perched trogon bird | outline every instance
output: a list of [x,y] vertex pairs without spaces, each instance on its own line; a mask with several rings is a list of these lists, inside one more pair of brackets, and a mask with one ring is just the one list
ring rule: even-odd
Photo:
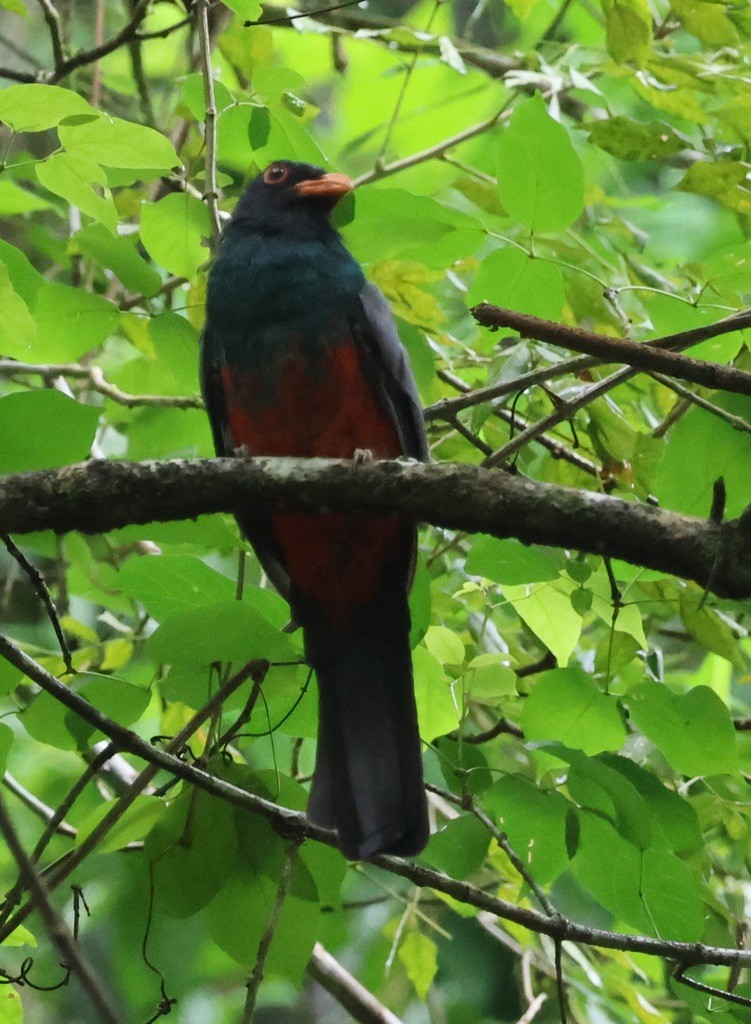
[[[339,199],[353,188],[350,179],[303,163],[280,161],[271,164],[245,191],[223,233],[209,278],[206,323],[202,339],[202,386],[218,454],[349,458],[366,449],[376,458],[428,458],[423,417],[411,369],[385,297],[369,282],[328,218]],[[381,851],[413,856],[425,846],[428,825],[410,655],[408,595],[417,547],[415,522],[403,516],[294,512],[281,508],[269,514],[246,508],[237,518],[266,572],[289,601],[296,621],[303,627],[306,659],[316,672],[319,695],[318,744],[308,812],[312,822],[337,831],[339,848],[350,859],[365,859]]]

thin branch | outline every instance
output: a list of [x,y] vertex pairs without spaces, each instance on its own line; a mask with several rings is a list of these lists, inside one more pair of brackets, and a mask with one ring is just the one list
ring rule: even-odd
[[85,788],[98,772],[115,753],[115,745],[108,742],[89,764],[63,800],[58,806],[49,821],[47,827],[37,842],[31,855],[32,862],[37,863],[47,846],[54,831],[58,831],[65,816],[72,807]]
[[43,12],[43,15],[49,29],[52,47],[55,70],[57,71],[64,63],[64,56],[61,32],[60,27],[60,17],[59,13],[51,0],[38,0]]
[[363,0],[342,0],[344,1],[327,7],[291,14],[288,13],[282,16],[256,21],[246,20],[243,27],[258,27],[277,24],[287,24],[299,19],[308,18],[314,19],[318,18],[322,15],[338,11],[353,6],[359,5]]
[[356,188],[374,181],[382,179],[417,165],[430,159],[442,157],[447,151],[460,144],[487,132],[510,115],[505,105],[498,113],[487,119],[459,132],[454,135],[420,151],[390,163],[381,164],[357,178],[354,182]]
[[8,552],[26,574],[45,609],[59,644],[67,673],[72,674],[74,671],[71,652],[64,635],[57,610],[44,577],[28,559],[7,534],[1,534],[0,536]]
[[0,831],[27,887],[31,892],[34,905],[41,917],[49,937],[60,953],[63,965],[75,973],[82,987],[88,996],[99,1018],[107,1024],[121,1024],[121,1020],[101,982],[75,941],[73,936],[52,904],[45,884],[24,849],[16,832],[2,796],[0,794]]
[[[620,363],[642,370],[660,372],[707,387],[751,396],[751,374],[733,367],[694,359],[652,344],[642,344],[552,323],[530,315],[482,303],[470,310],[479,323],[492,329],[503,327],[518,331],[525,337],[533,338],[599,358],[611,363]],[[706,327],[682,333],[686,348],[700,340],[739,329],[737,325],[729,328],[724,326],[715,333],[706,334]],[[742,314],[735,318],[743,326],[751,326],[751,311],[747,311],[744,323]],[[678,343],[664,347],[677,350]]]
[[731,413],[686,387],[679,382],[658,373],[653,373],[649,375],[677,394],[684,400],[706,411],[730,424],[736,430],[751,433],[751,423],[743,417]]
[[203,197],[210,211],[212,227],[212,247],[216,245],[221,231],[221,221],[219,213],[216,156],[217,134],[216,128],[217,114],[211,59],[211,42],[208,18],[209,0],[197,0],[195,5],[201,53],[201,66],[204,90],[205,113],[204,119],[205,167],[205,180],[206,190]]
[[[554,459],[563,459],[589,475],[599,479],[601,475],[600,470],[592,461],[579,453],[574,451],[558,439],[542,434],[537,439],[540,444],[548,450]],[[493,406],[492,415],[514,428],[525,429],[531,424],[518,413],[509,409]],[[460,422],[457,415],[449,411],[435,413],[439,406],[450,404],[454,399],[446,399],[426,409],[426,420],[440,417],[455,426]],[[472,396],[477,395],[477,391],[473,392],[470,385],[446,370],[439,370],[438,375],[441,379],[463,393]],[[505,386],[516,381],[504,382]],[[433,415],[427,415],[432,410]],[[540,383],[539,377],[535,382]],[[515,388],[511,390],[524,390]]]
[[352,461],[261,457],[134,463],[100,460],[62,468],[0,477],[0,532],[27,533],[40,530],[102,532],[130,524],[193,518],[197,515],[253,507],[260,511],[277,509],[280,502],[301,511],[325,508],[347,513],[400,511],[445,529],[490,533],[494,536],[606,555],[695,581],[704,587],[711,578],[713,593],[729,597],[751,596],[751,511],[723,524],[677,514],[623,499],[488,471],[480,467],[451,463],[431,464],[379,461],[357,464]]
[[34,375],[49,379],[61,376],[77,379],[85,380],[92,389],[115,402],[128,408],[143,406],[170,407],[184,409],[199,409],[204,407],[201,398],[191,396],[135,395],[124,392],[115,385],[106,380],[100,367],[94,365],[90,366],[75,363],[63,364],[46,364],[24,363],[9,359],[0,359],[0,376],[12,377],[18,375]]
[[[608,931],[579,924],[561,916],[551,917],[530,908],[519,907],[467,882],[458,880],[440,871],[392,855],[380,855],[370,860],[371,864],[404,878],[422,888],[431,888],[469,905],[557,940],[658,956],[690,966],[706,965],[751,967],[751,950],[711,946]],[[111,738],[119,746],[207,792],[265,818],[283,836],[299,841],[310,839],[334,846],[335,833],[311,824],[304,815],[237,787],[148,743],[135,733],[108,718],[58,680],[0,633],[0,654],[64,705]],[[32,905],[21,908],[0,932],[0,941],[29,915]]]
[[601,360],[586,356],[577,356],[518,376],[514,378],[480,388],[472,388],[463,382],[464,387],[459,387],[455,382],[461,380],[452,374],[450,380],[443,374],[447,371],[439,371],[439,376],[463,392],[461,396],[441,399],[424,410],[426,420],[443,419],[464,409],[497,399],[524,390],[552,379],[570,374],[575,375],[585,370],[601,365]]
[[486,813],[476,803],[469,792],[465,792],[460,796],[450,791],[426,782],[426,790],[439,796],[450,803],[472,814],[482,823],[498,845],[505,853],[515,870],[537,899],[545,914],[550,917],[555,916],[557,912],[545,893],[540,887],[520,857],[512,848],[505,833],[500,830]]
[[266,959],[279,923],[284,903],[289,892],[292,874],[298,850],[298,842],[290,841],[287,848],[275,900],[270,911],[265,930],[260,941],[253,969],[247,984],[247,997],[240,1024],[252,1024],[255,1014],[258,992],[264,976]]
[[23,787],[7,770],[3,775],[3,783],[9,791],[13,793],[26,807],[47,823],[48,830],[53,834],[57,833],[74,839],[78,833],[77,829],[63,820],[64,814],[58,817],[57,812]]
[[[392,113],[385,130],[384,137],[375,160],[375,170],[384,166],[386,153],[388,149],[392,134],[398,120],[406,95],[409,84],[420,55],[420,50],[415,49],[412,58],[404,71],[404,75],[401,85]],[[426,34],[429,33],[442,0],[435,0],[433,7],[424,30]]]
[[137,30],[148,14],[152,0],[138,0],[133,9],[131,20],[113,37],[109,40],[88,50],[81,51],[61,63],[53,73],[41,72],[33,79],[51,84],[57,83],[79,68],[93,63],[108,55],[127,43],[137,38]]
[[329,993],[332,997],[355,1020],[363,1024],[401,1024],[401,1020],[381,1003],[328,952],[318,941],[313,950],[307,969],[309,975]]

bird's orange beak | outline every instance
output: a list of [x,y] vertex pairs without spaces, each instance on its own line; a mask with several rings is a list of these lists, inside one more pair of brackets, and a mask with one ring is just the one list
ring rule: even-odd
[[300,197],[324,197],[335,203],[354,188],[354,183],[347,175],[340,173],[326,173],[321,178],[304,180],[295,186],[295,190]]

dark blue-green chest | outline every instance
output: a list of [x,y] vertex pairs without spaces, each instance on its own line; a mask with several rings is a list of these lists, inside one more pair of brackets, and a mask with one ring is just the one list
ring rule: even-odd
[[298,241],[283,238],[232,233],[230,227],[209,276],[207,310],[213,341],[223,362],[239,366],[266,366],[277,361],[287,347],[302,336],[314,347],[333,334],[338,334],[360,310],[359,295],[365,282],[361,269],[339,240],[324,241],[312,240]]

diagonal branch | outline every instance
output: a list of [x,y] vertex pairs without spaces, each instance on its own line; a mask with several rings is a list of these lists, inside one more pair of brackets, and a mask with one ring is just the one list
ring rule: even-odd
[[110,997],[88,961],[80,950],[72,934],[52,904],[45,884],[33,865],[16,832],[2,796],[0,796],[0,833],[18,866],[20,875],[31,892],[34,905],[43,921],[46,931],[62,957],[62,965],[69,968],[76,976],[89,997],[99,1018],[107,1024],[120,1024],[121,1018],[112,1005]]
[[[441,871],[393,855],[379,855],[370,862],[376,866],[407,879],[419,887],[432,889],[450,896],[458,901],[552,938],[559,944],[566,941],[663,957],[686,966],[706,965],[751,967],[751,950],[659,939],[648,936],[614,932],[579,924],[562,916],[551,917],[530,908],[520,907],[468,882],[455,879]],[[113,721],[63,684],[0,633],[0,655],[75,713],[107,735],[122,749],[130,752],[217,797],[265,818],[288,841],[310,839],[330,845],[334,844],[334,833],[311,824],[304,815],[239,788],[145,741],[135,733]],[[0,941],[25,919],[33,908],[27,904],[0,931]]]
[[48,27],[50,34],[53,53],[54,64],[56,71],[61,67],[64,62],[64,56],[62,39],[60,25],[60,17],[59,13],[51,0],[39,0],[43,15]]
[[308,974],[330,994],[350,1015],[353,1019],[361,1024],[401,1024],[400,1019],[381,1003],[328,952],[319,942],[315,944],[307,970]]
[[20,534],[43,530],[97,533],[132,524],[192,518],[201,514],[234,511],[241,508],[274,509],[281,503],[300,510],[334,509],[342,512],[401,511],[433,525],[604,555],[695,581],[723,597],[751,596],[751,512],[722,524],[596,493],[532,481],[474,466],[449,463],[428,465],[395,461],[358,464],[345,460],[275,458],[227,459],[132,463],[97,460],[60,469],[0,477],[0,531]]
[[660,372],[710,388],[751,396],[751,374],[733,367],[694,359],[669,350],[687,347],[707,338],[751,326],[751,310],[712,325],[673,336],[673,342],[669,344],[641,344],[551,322],[526,314],[482,303],[471,310],[477,321],[484,326],[496,329],[503,327],[518,331],[525,337],[532,338],[599,358],[609,363],[620,363],[642,370]]

